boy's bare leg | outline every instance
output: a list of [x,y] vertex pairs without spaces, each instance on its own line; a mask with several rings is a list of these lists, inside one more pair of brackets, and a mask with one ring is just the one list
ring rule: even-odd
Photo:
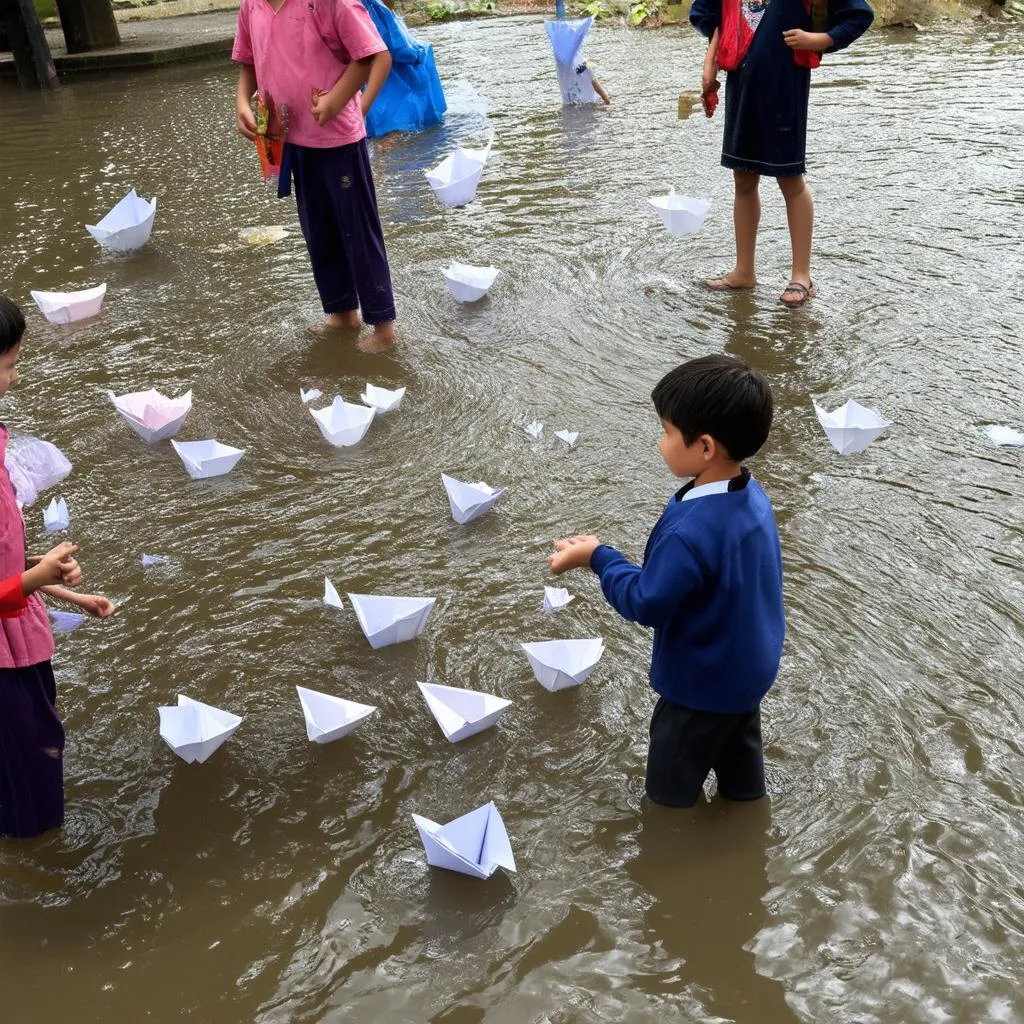
[[792,270],[790,282],[802,285],[809,291],[803,293],[799,290],[790,290],[793,302],[786,303],[785,292],[782,301],[787,304],[800,305],[811,293],[812,281],[810,271],[814,212],[813,199],[802,175],[778,178],[778,183],[785,200],[792,250]]
[[734,268],[721,278],[706,281],[707,286],[715,290],[752,288],[756,285],[755,262],[756,240],[761,211],[759,195],[759,175],[734,170],[734,185],[735,189],[733,215],[736,246],[736,263]]

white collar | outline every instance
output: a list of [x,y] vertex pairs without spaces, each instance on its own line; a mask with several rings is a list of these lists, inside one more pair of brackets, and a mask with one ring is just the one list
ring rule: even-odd
[[731,481],[727,479],[693,487],[686,491],[680,500],[684,502],[690,500],[703,497],[714,494],[728,493]]

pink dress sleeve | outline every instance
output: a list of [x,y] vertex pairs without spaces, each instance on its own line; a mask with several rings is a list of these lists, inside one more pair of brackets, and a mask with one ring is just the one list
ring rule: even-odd
[[255,59],[252,48],[249,24],[249,4],[246,0],[242,0],[239,11],[237,30],[232,52],[232,60],[243,64],[254,65]]

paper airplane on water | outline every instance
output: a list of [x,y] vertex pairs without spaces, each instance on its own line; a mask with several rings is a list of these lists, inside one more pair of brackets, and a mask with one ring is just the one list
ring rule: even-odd
[[375,649],[413,639],[422,632],[433,609],[436,599],[429,598],[364,595],[349,593],[348,597],[356,614],[360,626],[371,646]]
[[69,510],[64,498],[54,498],[44,510],[43,517],[45,531],[50,532],[55,532],[67,529],[69,525]]
[[841,407],[830,413],[814,402],[814,408],[818,419],[833,447],[841,454],[855,454],[863,451],[891,425],[891,421],[885,419],[875,410],[865,407],[853,400],[849,400]]
[[361,399],[364,404],[374,409],[377,414],[386,413],[398,409],[406,391],[405,387],[392,390],[366,383]]
[[141,563],[143,567],[149,567],[166,563],[168,559],[166,556],[146,554],[141,554]]
[[576,443],[580,433],[567,430],[565,430],[555,431],[554,436],[568,446],[573,447]]
[[676,237],[688,236],[696,232],[704,223],[711,205],[710,201],[702,200],[676,194],[673,188],[667,196],[653,197],[649,201],[657,210],[662,221],[669,232]]
[[51,623],[52,630],[56,634],[61,634],[73,631],[84,623],[86,616],[81,613],[66,612],[52,609],[48,609],[48,613]]
[[484,297],[494,282],[500,271],[493,267],[483,267],[453,262],[450,266],[441,270],[452,297],[462,303],[473,303]]
[[467,204],[474,198],[483,168],[491,152],[492,140],[482,149],[471,149],[460,146],[433,169],[424,172],[435,194],[446,206],[455,207]]
[[601,638],[558,640],[522,644],[538,682],[551,692],[557,691],[582,684],[592,672],[603,655],[604,646]]
[[554,613],[566,607],[575,598],[564,588],[558,588],[545,586],[544,590],[543,609],[544,613]]
[[418,682],[417,684],[426,703],[448,740],[454,743],[480,732],[494,725],[504,711],[513,702],[483,692],[431,683]]
[[500,866],[513,873],[517,870],[508,837],[502,818],[493,802],[490,802],[444,825],[439,824],[416,814],[412,816],[423,844],[429,865],[459,872],[483,879],[489,878]]
[[530,437],[534,439],[539,439],[542,435],[544,423],[540,421],[534,421],[524,427],[524,432]]
[[343,604],[339,594],[329,578],[325,577],[324,582],[324,589],[323,604],[338,609],[343,609]]
[[245,453],[245,450],[223,444],[214,439],[191,442],[179,442],[172,439],[171,444],[192,479],[204,479],[229,473]]
[[154,443],[173,437],[183,424],[192,407],[192,390],[188,391],[177,398],[169,398],[154,388],[144,391],[117,396],[111,391],[106,392],[115,407],[132,429],[148,443]]
[[309,410],[325,439],[334,446],[354,446],[364,437],[375,415],[375,410],[371,407],[346,403],[341,396],[336,396],[332,404],[319,410]]
[[322,397],[322,390],[315,388],[305,390],[300,387],[299,391],[301,400],[305,405]]
[[102,246],[121,252],[133,250],[142,247],[149,239],[154,221],[156,209],[156,198],[147,201],[139,197],[133,188],[129,193],[94,226],[86,225],[87,231]]
[[1009,427],[1001,425],[990,425],[985,428],[985,434],[992,443],[998,446],[1024,446],[1024,432],[1020,432]]
[[163,706],[159,708],[160,735],[172,750],[189,763],[203,763],[231,736],[244,719],[238,716],[179,694],[177,706]]
[[555,57],[556,63],[567,66],[574,65],[594,19],[590,16],[582,19],[561,19],[545,21],[545,29]]
[[60,325],[65,325],[95,316],[100,312],[107,287],[105,283],[94,288],[70,292],[55,292],[31,291],[31,295],[40,310],[49,322]]
[[366,705],[298,686],[296,688],[305,718],[308,739],[313,742],[324,744],[345,736],[363,721],[378,710],[375,706]]
[[452,516],[457,523],[464,525],[485,514],[505,492],[505,488],[495,489],[482,482],[465,483],[442,473],[441,478],[448,497]]

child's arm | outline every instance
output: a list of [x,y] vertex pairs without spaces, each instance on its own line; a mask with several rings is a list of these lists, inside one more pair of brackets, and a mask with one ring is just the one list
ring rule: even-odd
[[361,97],[361,107],[364,118],[371,108],[390,72],[392,64],[390,52],[386,50],[377,54],[372,58],[369,76],[364,90]]
[[351,61],[342,75],[331,89],[325,92],[314,92],[312,100],[312,112],[318,123],[322,126],[334,118],[369,80],[374,66],[379,62],[386,62],[390,69],[390,53],[385,49],[370,56]]
[[257,83],[254,65],[242,64],[236,94],[236,124],[238,132],[247,139],[255,142],[257,138],[256,124],[251,107],[251,99],[257,88]]
[[0,581],[0,617],[8,617],[20,614],[27,605],[27,598],[33,593],[49,584],[61,582],[74,586],[81,580],[81,571],[72,555],[79,549],[71,542],[63,542],[43,555],[29,559],[33,564],[23,572]]
[[89,614],[101,618],[107,617],[116,611],[117,606],[107,598],[100,595],[82,594],[68,589],[62,586],[47,586],[42,588],[42,592],[51,597],[66,601],[80,607]]
[[597,78],[592,75],[591,77],[593,89],[601,99],[605,105],[610,105],[611,100],[610,96],[601,84]]
[[808,32],[801,29],[792,29],[783,33],[786,44],[793,50],[808,50],[820,53],[837,51],[846,48],[866,31],[873,21],[874,14],[870,6],[863,0],[832,0],[829,4],[829,28],[827,32]]

